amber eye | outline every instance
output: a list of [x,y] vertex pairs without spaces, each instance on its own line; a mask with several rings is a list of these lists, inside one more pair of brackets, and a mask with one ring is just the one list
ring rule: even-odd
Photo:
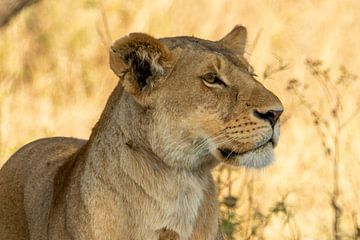
[[204,74],[206,75],[201,76],[201,78],[205,84],[206,86],[211,85],[226,86],[226,85],[222,79],[218,76],[218,74],[210,72],[211,73]]
[[248,72],[250,75],[250,76],[254,77],[258,77],[258,75],[254,73],[254,68],[250,65],[248,65]]
[[254,77],[258,77],[258,75],[254,73],[250,73],[250,76]]

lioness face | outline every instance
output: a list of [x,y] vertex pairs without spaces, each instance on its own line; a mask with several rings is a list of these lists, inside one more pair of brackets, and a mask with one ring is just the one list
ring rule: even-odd
[[[187,37],[173,38],[154,40],[164,52],[157,56],[158,65],[150,67],[155,62],[149,63],[151,75],[146,78],[143,87],[134,90],[133,84],[124,83],[140,104],[149,109],[150,121],[148,128],[148,138],[153,151],[170,166],[193,169],[205,164],[222,161],[233,165],[260,168],[269,165],[274,159],[273,149],[277,144],[279,137],[279,117],[283,110],[280,100],[255,79],[251,67],[242,56],[244,45],[235,46],[245,42],[246,32],[243,27],[237,27],[219,42],[214,42]],[[136,72],[132,71],[132,78],[136,78]],[[117,69],[114,61],[111,67]],[[114,48],[119,49],[115,42]]]

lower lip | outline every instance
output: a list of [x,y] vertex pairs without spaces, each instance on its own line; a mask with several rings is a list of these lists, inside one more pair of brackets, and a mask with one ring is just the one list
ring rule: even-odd
[[219,149],[218,150],[220,153],[222,157],[227,158],[225,159],[232,158],[238,156],[240,156],[248,152],[255,151],[261,148],[265,147],[269,144],[270,144],[274,145],[271,140],[267,142],[266,143],[255,148],[244,152],[239,153],[235,152],[232,152],[228,153],[223,151]]

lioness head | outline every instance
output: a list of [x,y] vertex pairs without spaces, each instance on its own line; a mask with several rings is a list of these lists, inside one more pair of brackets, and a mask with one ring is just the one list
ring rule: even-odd
[[133,33],[116,41],[112,46],[110,52],[110,64],[113,71],[119,77],[125,93],[131,95],[135,103],[141,106],[146,111],[146,115],[149,120],[145,135],[152,151],[169,166],[192,169],[196,168],[207,163],[216,163],[220,161],[234,165],[259,168],[269,165],[274,160],[273,149],[279,140],[279,117],[283,111],[283,107],[279,99],[254,78],[253,69],[243,57],[246,40],[246,29],[241,26],[237,26],[220,41],[211,41],[190,37],[180,37],[157,39],[142,33]]

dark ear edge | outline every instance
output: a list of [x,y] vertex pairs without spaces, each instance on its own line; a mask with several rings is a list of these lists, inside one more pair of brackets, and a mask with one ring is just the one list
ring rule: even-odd
[[244,54],[247,40],[247,30],[244,26],[238,25],[236,25],[227,35],[220,40],[218,42],[233,51],[238,55],[242,56]]
[[163,74],[166,67],[166,63],[172,58],[169,51],[164,44],[149,35],[142,33],[132,33],[114,42],[110,49],[110,66],[114,73],[121,78],[125,73],[130,71],[141,89],[147,85],[150,77]]

